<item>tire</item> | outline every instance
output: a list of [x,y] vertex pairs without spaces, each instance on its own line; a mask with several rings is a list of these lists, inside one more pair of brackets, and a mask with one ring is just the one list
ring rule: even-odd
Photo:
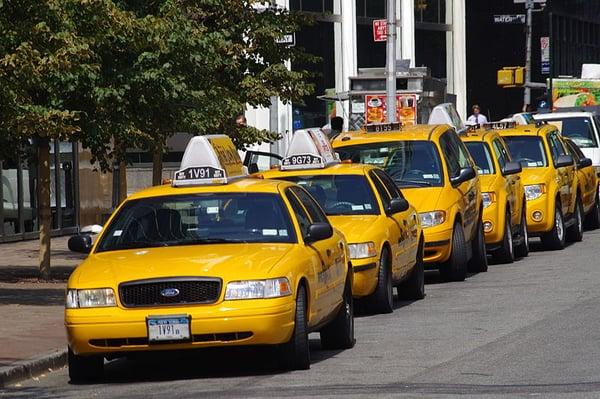
[[587,227],[591,229],[596,229],[600,228],[600,200],[598,195],[596,195],[595,203],[594,206],[591,211],[587,216],[586,219]]
[[393,291],[391,269],[391,260],[387,248],[384,248],[381,254],[379,268],[377,285],[374,293],[370,296],[369,301],[370,305],[369,308],[374,313],[380,313],[384,314],[393,312]]
[[446,262],[440,266],[440,273],[443,279],[447,281],[464,281],[467,273],[467,255],[466,246],[463,229],[459,223],[455,223],[452,236],[452,244],[450,257],[447,262]]
[[519,229],[519,237],[522,238],[522,243],[515,247],[515,256],[519,258],[526,258],[529,254],[529,250],[528,233],[526,211],[525,204],[522,209],[521,219],[521,223]]
[[343,303],[336,316],[331,322],[320,331],[321,345],[323,349],[335,350],[336,349],[349,349],[353,347],[355,343],[354,330],[354,313],[351,281],[347,278],[343,295]]
[[553,250],[562,250],[565,246],[565,230],[564,221],[561,208],[560,202],[557,201],[555,205],[554,225],[551,231],[542,235],[542,242],[544,246],[548,249]]
[[577,197],[575,208],[574,219],[575,217],[576,222],[573,226],[569,227],[567,231],[567,240],[571,242],[579,242],[583,240],[583,207],[581,201],[579,197]]
[[416,262],[409,278],[397,286],[397,293],[399,298],[410,300],[422,300],[425,296],[424,266],[423,257],[424,245],[423,238],[421,237],[417,251],[416,258]]
[[477,231],[475,236],[471,243],[472,247],[472,257],[468,264],[468,271],[473,272],[487,272],[488,268],[487,256],[485,244],[485,239],[483,229],[483,224],[481,220],[478,223]]
[[70,380],[75,383],[82,382],[91,382],[96,381],[102,378],[104,371],[104,357],[95,355],[93,356],[82,356],[74,354],[70,347],[68,349],[68,368]]
[[502,241],[501,246],[494,255],[494,258],[498,261],[502,263],[513,263],[515,259],[515,256],[513,244],[513,239],[511,226],[510,219],[510,213],[507,213],[505,217],[505,229]]
[[299,285],[296,301],[295,320],[294,329],[290,340],[281,347],[281,362],[284,368],[290,370],[306,370],[310,368],[310,357],[307,320],[307,306],[306,289],[303,285]]

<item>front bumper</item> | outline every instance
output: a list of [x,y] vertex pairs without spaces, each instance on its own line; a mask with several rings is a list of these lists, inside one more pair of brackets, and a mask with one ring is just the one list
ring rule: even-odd
[[353,269],[353,284],[352,289],[353,297],[358,298],[370,295],[375,291],[378,282],[379,262],[379,257],[370,257],[372,258],[358,259],[352,259],[351,261]]
[[452,231],[452,226],[447,222],[440,225],[423,229],[424,239],[424,261],[426,266],[432,264],[439,263],[447,261],[451,253]]
[[487,222],[492,226],[488,230],[484,229],[485,242],[488,246],[488,248],[494,247],[503,240],[506,220],[505,222],[506,212],[502,212],[496,201],[489,206],[483,210],[483,222],[485,227]]
[[[215,346],[278,344],[285,343],[290,339],[294,326],[295,300],[291,296],[283,298],[251,300],[227,301],[212,305],[179,306],[175,307],[121,308],[65,309],[65,323],[69,345],[75,354],[83,355],[90,354],[105,354],[119,352],[166,350],[176,350]],[[146,321],[147,316],[183,315],[190,315],[192,342],[149,344]]]
[[[554,226],[554,215],[555,211],[554,207],[555,205],[552,197],[548,196],[546,193],[534,200],[527,201],[527,224],[529,235],[539,235],[551,231]],[[533,218],[534,213],[539,212],[541,213],[541,219],[537,220]]]

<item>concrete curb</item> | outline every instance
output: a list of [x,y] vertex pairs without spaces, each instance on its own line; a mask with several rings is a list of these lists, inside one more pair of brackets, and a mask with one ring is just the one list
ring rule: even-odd
[[45,354],[38,357],[32,358],[14,363],[8,366],[0,367],[0,389],[16,382],[31,378],[48,371],[48,369],[56,370],[65,366],[67,362],[67,351],[66,348],[62,350],[56,350]]

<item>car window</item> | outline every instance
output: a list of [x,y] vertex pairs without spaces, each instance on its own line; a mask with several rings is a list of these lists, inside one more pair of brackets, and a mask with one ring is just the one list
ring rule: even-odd
[[323,222],[328,223],[327,218],[320,207],[315,201],[304,189],[297,187],[292,187],[291,190],[298,198],[301,202],[304,207],[308,212],[311,219],[313,223],[321,223]]
[[286,191],[286,196],[291,205],[302,234],[305,235],[308,233],[308,228],[311,223],[310,219],[306,211],[302,206],[299,199],[292,193],[290,187]]
[[571,139],[580,147],[585,148],[591,148],[598,147],[598,142],[593,130],[592,119],[588,117],[577,117],[573,118],[547,119],[548,122],[558,127],[562,135]]
[[164,196],[132,200],[125,203],[113,220],[106,228],[96,252],[149,247],[213,244],[236,242],[258,242],[262,243],[281,242],[295,242],[295,236],[290,216],[280,196],[275,194],[261,193],[216,193],[212,194]]
[[440,138],[440,144],[449,172],[450,177],[455,177],[459,175],[461,168],[461,164],[459,158],[459,154],[458,147],[453,141],[449,132],[445,132]]
[[519,162],[523,168],[540,167],[544,167],[548,166],[545,149],[541,138],[536,136],[505,136],[504,140],[509,149],[511,157],[514,161]]
[[[474,160],[479,173],[485,175],[494,174],[495,172],[494,164],[492,158],[489,148],[487,144],[483,142],[466,142],[465,144],[471,156]],[[496,154],[498,158],[498,153],[496,153]]]
[[375,186],[377,191],[379,194],[381,199],[384,206],[384,208],[388,208],[390,204],[390,199],[391,199],[390,195],[381,181],[374,172],[374,170],[373,170],[369,172],[369,175]]
[[364,175],[300,175],[298,176],[287,176],[279,178],[296,183],[310,193],[327,215],[352,215],[379,214],[379,208],[372,189]]
[[392,198],[403,198],[403,196],[398,188],[394,182],[387,173],[382,170],[378,169],[374,169],[373,171],[375,175],[379,178],[384,185],[391,197]]
[[500,140],[496,139],[493,143],[494,152],[497,158],[501,168],[504,169],[506,163],[510,162],[511,158],[506,148]]
[[567,146],[569,151],[575,160],[578,162],[582,159],[586,157],[585,156],[578,147],[573,141],[564,141]]
[[551,155],[552,158],[555,165],[558,160],[559,156],[567,154],[558,136],[558,133],[550,133],[548,136],[548,142],[550,147]]

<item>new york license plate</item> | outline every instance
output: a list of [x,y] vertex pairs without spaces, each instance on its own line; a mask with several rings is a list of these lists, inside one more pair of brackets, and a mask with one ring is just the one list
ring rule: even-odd
[[190,340],[190,319],[186,316],[178,316],[174,317],[150,317],[147,319],[148,335],[148,339],[150,343],[154,342],[169,341],[186,341]]

